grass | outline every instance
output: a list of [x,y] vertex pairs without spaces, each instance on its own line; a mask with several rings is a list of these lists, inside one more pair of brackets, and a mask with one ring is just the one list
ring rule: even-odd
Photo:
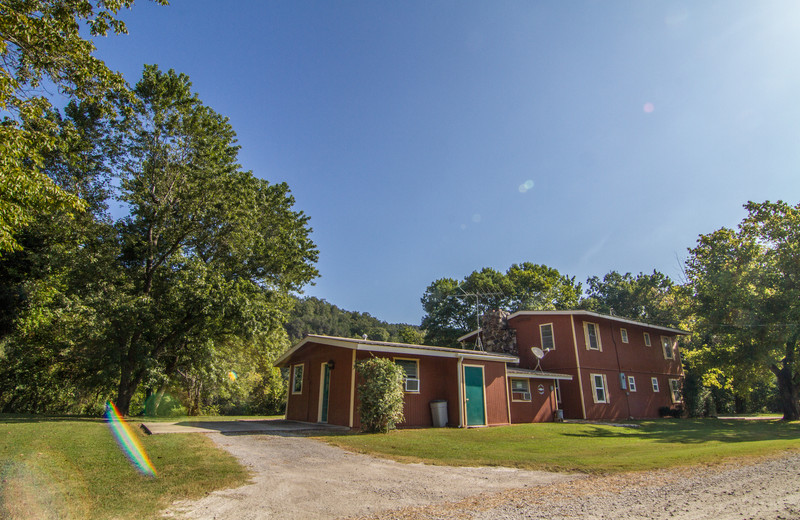
[[92,418],[0,415],[0,518],[130,519],[153,518],[174,500],[198,498],[213,490],[241,485],[247,481],[248,473],[231,455],[219,449],[203,434],[144,435],[134,421],[131,425],[158,472],[155,478],[143,476],[132,465],[117,445],[108,426],[102,419]]
[[800,422],[720,420],[665,420],[636,422],[640,428],[568,423],[544,423],[473,429],[436,429],[400,430],[385,434],[331,434],[324,437],[327,442],[349,450],[390,458],[398,461],[460,466],[501,466],[563,472],[610,473],[719,462],[731,458],[766,456],[788,450],[800,450]]

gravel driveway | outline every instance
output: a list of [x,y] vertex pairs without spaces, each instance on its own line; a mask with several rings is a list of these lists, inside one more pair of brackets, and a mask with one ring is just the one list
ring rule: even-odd
[[593,477],[498,468],[459,468],[400,463],[347,452],[312,439],[293,436],[212,434],[214,441],[235,456],[253,471],[253,483],[234,489],[215,492],[200,500],[175,503],[165,516],[175,518],[209,519],[356,518],[388,520],[433,519],[646,519],[788,520],[800,518],[800,453],[793,452],[766,459],[735,463]]
[[234,435],[208,434],[218,445],[235,456],[254,473],[252,483],[238,488],[213,492],[202,500],[177,502],[165,513],[166,517],[200,519],[324,519],[374,514],[385,510],[455,501],[481,493],[492,493],[514,488],[537,487],[570,480],[578,477],[568,475],[503,468],[458,468],[417,464],[405,464],[349,452],[306,437],[283,435]]

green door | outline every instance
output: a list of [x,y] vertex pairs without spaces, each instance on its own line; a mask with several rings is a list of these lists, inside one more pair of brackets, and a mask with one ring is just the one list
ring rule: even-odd
[[323,364],[322,391],[322,395],[320,417],[320,422],[324,423],[328,423],[328,410],[330,378],[330,366],[326,363]]
[[464,366],[464,377],[466,408],[466,414],[467,426],[486,425],[484,399],[484,376],[482,367],[470,366]]

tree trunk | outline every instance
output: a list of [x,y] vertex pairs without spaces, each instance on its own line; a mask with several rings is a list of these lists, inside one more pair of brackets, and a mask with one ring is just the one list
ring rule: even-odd
[[781,407],[784,415],[782,420],[791,421],[800,420],[800,377],[795,377],[793,369],[795,354],[796,341],[787,341],[785,355],[780,368],[776,365],[772,365],[770,368],[777,378],[777,384]]

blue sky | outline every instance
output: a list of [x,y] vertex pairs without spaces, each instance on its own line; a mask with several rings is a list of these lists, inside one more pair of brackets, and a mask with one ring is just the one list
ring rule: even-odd
[[329,2],[172,0],[167,8],[140,1],[125,17],[130,34],[97,40],[98,56],[135,84],[146,62],[188,74],[203,102],[230,119],[239,137],[241,164],[260,178],[290,184],[298,208],[310,216],[314,239],[320,250],[320,278],[306,292],[349,310],[365,311],[385,321],[418,324],[423,313],[419,299],[431,281],[443,277],[461,278],[482,266],[502,270],[524,261],[549,265],[581,281],[614,270],[637,273],[657,269],[679,280],[681,262],[700,234],[739,223],[747,200],[800,200],[800,64],[800,4],[790,1],[654,2],[520,2]]

